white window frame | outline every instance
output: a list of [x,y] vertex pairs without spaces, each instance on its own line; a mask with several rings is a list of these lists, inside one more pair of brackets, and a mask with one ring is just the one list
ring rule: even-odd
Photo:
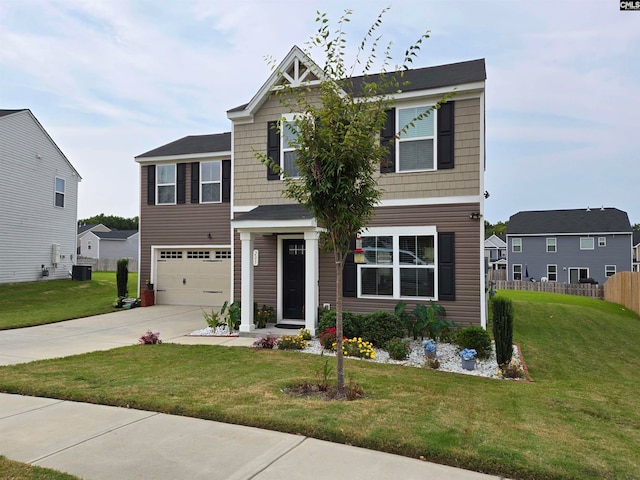
[[605,276],[606,278],[610,278],[611,277],[617,273],[617,269],[616,265],[605,265]]
[[[175,205],[177,202],[177,168],[176,164],[160,164],[156,166],[156,205]],[[173,176],[174,180],[173,182],[161,183],[159,181],[160,176],[158,170],[162,168],[170,168],[171,166],[173,169]],[[160,202],[160,197],[159,192],[161,187],[173,187],[173,202]]]
[[557,251],[557,238],[555,237],[547,237],[546,240],[546,252],[549,253],[556,253]]
[[557,282],[558,269],[556,264],[548,264],[547,267],[547,271],[546,278],[547,276],[547,281],[552,282]]
[[[222,203],[222,162],[219,160],[212,161],[200,162],[200,203],[206,204],[213,203]],[[218,180],[204,180],[203,171],[203,167],[208,164],[218,164]],[[210,201],[204,201],[204,186],[209,185],[214,185],[219,184],[218,194],[218,198]]]
[[[512,280],[517,281],[521,281],[522,279],[523,272],[522,268],[522,264],[513,264],[512,267]],[[516,273],[519,277],[520,278],[516,278]],[[515,270],[519,269],[518,270],[518,271]]]
[[[54,206],[60,208],[64,208],[65,204],[66,190],[66,181],[64,178],[56,176],[54,182]],[[58,184],[59,180],[62,184],[62,190],[58,189]],[[61,200],[61,204],[59,206],[58,198],[62,199]]]
[[606,237],[598,237],[598,246],[601,247],[606,247]]
[[[407,127],[407,132],[404,133],[400,132],[398,140],[395,143],[395,158],[396,156],[395,169],[396,173],[409,173],[437,171],[437,110],[433,109],[427,118],[431,118],[433,123],[433,130],[431,135],[416,137],[406,137],[407,133],[417,127]],[[432,168],[405,169],[401,169],[401,162],[400,149],[402,144],[422,140],[433,140],[433,149]],[[419,109],[423,108],[427,110],[432,109],[435,105],[422,102],[416,102],[396,106],[395,113],[396,119],[396,125],[398,129],[402,129],[407,126],[400,123],[400,113],[402,110]],[[414,118],[420,114],[416,114],[411,117]]]
[[[280,120],[280,148],[281,168],[284,173],[289,173],[290,178],[300,178],[299,172],[296,166],[296,172],[291,172],[297,175],[293,175],[285,170],[285,153],[289,153],[297,151],[296,149],[285,145],[285,130],[288,130],[286,124],[290,124],[295,126],[295,121],[301,114],[290,113],[282,116]],[[281,179],[284,179],[284,175],[281,175]],[[294,164],[295,166],[295,159]]]
[[519,238],[512,238],[512,252],[515,253],[522,253],[522,238],[517,237]]
[[[392,269],[393,287],[393,295],[366,295],[362,294],[362,270],[366,268],[380,268],[383,264],[370,265],[362,264],[357,264],[357,298],[395,299],[422,300],[438,300],[438,238],[436,226],[404,226],[402,227],[372,227],[362,232],[362,237],[392,237],[393,253],[393,258],[388,267]],[[434,264],[418,268],[433,269],[434,291],[433,297],[401,296],[401,268],[407,268],[408,265],[400,264],[399,245],[399,238],[406,236],[432,236],[434,240]]]
[[[595,244],[594,237],[580,237],[580,250],[594,250],[595,246]],[[588,245],[590,242],[590,246]]]

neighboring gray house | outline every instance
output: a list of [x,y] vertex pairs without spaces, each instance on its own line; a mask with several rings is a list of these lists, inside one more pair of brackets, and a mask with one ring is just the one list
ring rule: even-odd
[[602,285],[610,276],[621,271],[632,271],[632,259],[630,249],[632,242],[632,231],[627,213],[614,208],[582,209],[520,212],[510,217],[507,232],[507,242],[508,280],[543,281],[566,283],[584,283],[592,279]]
[[100,259],[119,259],[121,258],[138,259],[138,250],[139,234],[138,230],[120,230],[100,231],[92,230],[85,233],[80,240],[80,249],[79,256]]
[[485,253],[485,257],[487,264],[489,270],[501,270],[506,269],[507,265],[506,254],[506,242],[504,238],[498,235],[492,234],[486,238],[484,242]]
[[635,272],[640,272],[640,230],[635,230],[637,231],[633,231],[633,239],[632,241],[633,245],[632,249],[633,253],[633,265],[632,270]]
[[93,237],[85,238],[90,232],[108,232],[112,230],[102,224],[84,224],[82,225],[78,225],[77,236],[77,255],[80,256],[92,258],[99,258],[96,253],[96,249],[94,247],[94,242]]
[[2,197],[0,204],[0,224],[2,228],[0,239],[0,283],[6,283],[68,278],[76,257],[76,230],[79,174],[29,109],[14,110],[0,110],[0,160],[2,167],[0,178],[0,190]]

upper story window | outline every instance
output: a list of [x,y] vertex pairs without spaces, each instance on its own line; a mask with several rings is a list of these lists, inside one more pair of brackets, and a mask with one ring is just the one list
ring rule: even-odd
[[606,237],[598,237],[598,246],[601,247],[605,247],[606,245]]
[[520,238],[513,238],[512,241],[512,252],[518,253],[522,252],[522,239]]
[[297,154],[296,150],[292,144],[295,140],[299,131],[299,129],[294,122],[294,116],[286,116],[281,123],[281,157],[283,160],[282,166],[285,173],[292,177],[299,177],[300,173],[296,164]]
[[156,196],[157,204],[176,204],[176,167],[175,163],[170,165],[157,165],[156,171],[157,179],[156,186],[157,192]]
[[217,203],[221,202],[222,181],[221,178],[221,161],[212,161],[210,162],[200,162],[200,193],[201,203]]
[[553,237],[550,237],[546,238],[546,252],[549,253],[555,253],[557,250],[557,239]]
[[594,238],[592,237],[581,237],[580,240],[580,249],[583,250],[593,250],[594,248]]
[[64,179],[59,177],[55,177],[55,207],[64,207],[65,199],[65,183],[66,183]]
[[435,111],[419,120],[413,120],[428,111],[432,107],[426,106],[418,106],[420,107],[398,108],[398,119],[400,128],[407,126],[405,131],[400,133],[400,137],[398,142],[398,172],[429,170],[435,170]]

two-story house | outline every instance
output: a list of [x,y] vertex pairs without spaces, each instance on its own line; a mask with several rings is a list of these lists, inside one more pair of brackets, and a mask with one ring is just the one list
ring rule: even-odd
[[608,278],[621,271],[631,271],[632,266],[630,248],[632,241],[632,232],[627,213],[614,208],[581,209],[538,211],[528,211],[520,212],[510,217],[507,233],[508,280],[530,280],[566,283],[577,283],[594,281],[603,284]]
[[485,239],[484,245],[487,268],[491,270],[503,270],[507,268],[506,254],[507,246],[504,238],[494,234],[492,234]]
[[[317,88],[322,78],[322,70],[295,46],[248,103],[226,112],[232,124],[231,134],[221,134],[229,142],[226,146],[174,149],[174,143],[136,157],[141,164],[141,280],[148,275],[158,290],[159,302],[189,302],[182,294],[191,281],[190,273],[201,267],[185,261],[192,251],[197,257],[206,245],[208,260],[229,263],[229,292],[206,280],[200,289],[219,291],[217,300],[207,298],[207,305],[220,305],[222,300],[237,300],[242,304],[241,333],[253,330],[253,309],[244,305],[265,304],[275,308],[278,322],[305,327],[315,333],[319,308],[335,308],[335,272],[332,254],[320,249],[321,228],[308,212],[282,195],[284,181],[256,158],[255,151],[264,152],[288,172],[296,175],[292,152],[287,143],[286,128],[276,128],[279,122],[291,121],[296,112],[287,111],[275,94],[284,82],[294,87]],[[448,318],[462,326],[471,324],[486,325],[484,298],[483,204],[485,157],[485,60],[472,61],[406,71],[404,78],[409,84],[394,95],[393,109],[388,112],[387,127],[379,136],[384,143],[417,115],[455,89],[456,96],[391,145],[389,158],[380,169],[377,183],[384,192],[371,223],[361,234],[367,261],[363,264],[345,263],[343,307],[358,314],[383,309],[391,312],[400,300],[412,306],[434,300],[446,308]],[[160,272],[173,258],[182,260],[182,271],[176,278],[175,297],[160,297],[165,285]],[[202,199],[213,191],[211,184],[229,192],[227,204],[224,193],[207,202]],[[226,249],[228,257],[218,258]],[[227,160],[229,175],[224,173]]]
[[14,110],[0,110],[0,156],[3,172],[0,176],[0,188],[3,200],[0,206],[0,224],[2,228],[0,239],[0,283],[6,283],[68,278],[75,262],[76,250],[76,230],[79,174],[33,114],[29,109]]
[[148,282],[155,285],[155,301],[159,304],[218,306],[231,299],[231,231],[230,227],[231,169],[231,133],[188,136],[140,155],[134,159],[141,165],[141,185],[139,283]]

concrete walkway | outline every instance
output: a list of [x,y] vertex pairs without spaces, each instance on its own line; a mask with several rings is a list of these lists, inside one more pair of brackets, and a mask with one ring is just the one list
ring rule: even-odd
[[[197,419],[129,409],[34,397],[0,394],[0,456],[66,472],[91,480],[106,479],[209,479],[334,479],[336,464],[341,470],[340,475],[355,479],[385,479],[401,476],[405,479],[433,479],[474,480],[500,478],[399,456],[288,434]],[[163,342],[192,344],[201,343],[234,346],[250,346],[255,339],[244,337],[187,337],[183,335],[206,326],[199,307],[154,306],[30,328],[0,331],[0,366],[133,345],[146,330],[159,331]]]

